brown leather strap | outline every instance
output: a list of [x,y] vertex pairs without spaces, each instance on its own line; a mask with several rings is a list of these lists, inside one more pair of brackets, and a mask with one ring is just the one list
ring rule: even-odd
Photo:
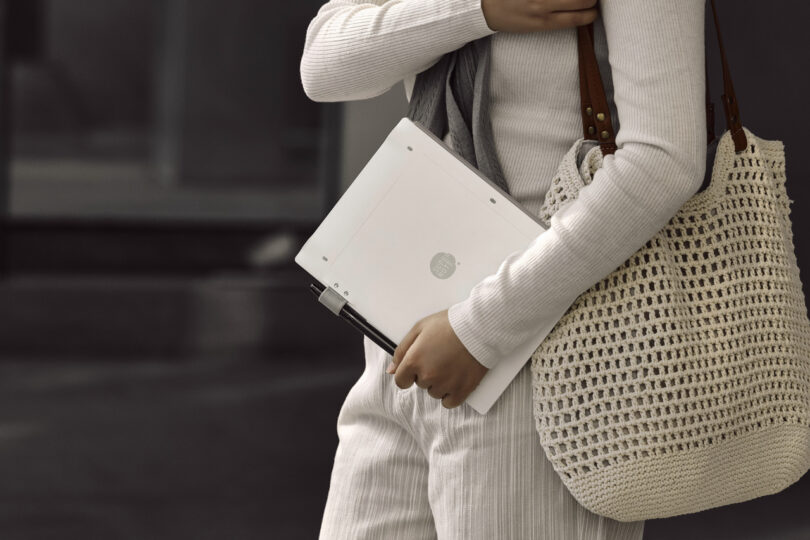
[[714,0],[710,0],[715,28],[718,42],[723,74],[724,93],[721,97],[724,106],[727,129],[731,131],[732,138],[735,144],[735,151],[739,152],[743,150],[747,147],[747,142],[745,134],[742,128],[738,104],[731,77],[729,65],[726,56],[720,29],[716,6]]
[[[599,141],[604,155],[612,154],[616,151],[615,137],[606,96],[598,66],[593,41],[594,32],[592,23],[585,26],[577,27],[580,83],[581,111],[583,124],[584,138]],[[721,36],[717,12],[714,0],[710,0],[719,47],[723,73],[724,92],[722,96],[727,126],[731,133],[737,152],[745,150],[747,143],[740,118],[739,109],[731,78],[730,71]],[[714,106],[710,99],[708,68],[706,66],[706,96],[707,142],[711,143],[715,139],[714,124]]]
[[711,144],[716,139],[715,126],[714,104],[711,99],[710,82],[708,67],[708,55],[704,53],[705,79],[705,100],[706,114],[707,136],[707,144]]
[[604,155],[612,154],[616,151],[615,134],[598,64],[593,43],[593,23],[588,25],[577,27],[580,75],[581,110],[583,121],[584,138],[599,141]]
[[[595,126],[591,122],[592,106],[588,86],[588,77],[585,68],[585,62],[583,55],[585,47],[580,36],[583,27],[578,27],[578,57],[580,98],[581,106],[581,113],[584,137],[590,140],[595,133]],[[591,114],[586,112],[590,106]]]

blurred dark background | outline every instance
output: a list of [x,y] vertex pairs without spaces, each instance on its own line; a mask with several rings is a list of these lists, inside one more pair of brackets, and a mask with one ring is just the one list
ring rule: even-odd
[[[291,259],[407,108],[402,84],[373,100],[333,104],[313,103],[302,92],[299,69],[306,27],[323,1],[269,2],[258,0],[0,0],[0,495],[0,538],[5,540],[76,539],[305,539],[317,536],[337,439],[334,425],[344,396],[364,368],[362,336],[318,304],[307,288],[309,277]],[[810,93],[808,51],[801,38],[810,9],[803,4],[718,1],[744,123],[761,137],[785,140],[799,265],[809,270],[808,222],[810,162],[801,159],[806,139],[803,98]],[[810,539],[810,482],[807,477],[781,494],[689,516],[648,522],[645,539]],[[720,94],[715,43],[710,41],[713,87]]]

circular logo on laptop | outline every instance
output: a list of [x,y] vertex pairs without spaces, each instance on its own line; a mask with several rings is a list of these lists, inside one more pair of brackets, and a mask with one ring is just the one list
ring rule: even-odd
[[433,275],[440,279],[447,279],[455,272],[456,266],[456,259],[452,254],[444,252],[438,252],[432,258],[430,264],[430,269]]

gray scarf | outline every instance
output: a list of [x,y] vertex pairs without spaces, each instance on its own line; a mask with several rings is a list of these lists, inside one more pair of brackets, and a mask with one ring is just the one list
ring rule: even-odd
[[449,130],[453,149],[485,176],[509,194],[508,187],[495,151],[489,111],[489,84],[491,35],[466,43],[463,47],[446,54],[433,66],[417,75],[409,105],[408,118],[418,122],[442,140]]

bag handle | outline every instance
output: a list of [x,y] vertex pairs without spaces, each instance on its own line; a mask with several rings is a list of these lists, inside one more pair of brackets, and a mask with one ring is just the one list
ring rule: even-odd
[[[580,83],[581,111],[585,139],[599,141],[604,155],[612,154],[616,151],[615,135],[605,92],[595,53],[593,38],[594,34],[593,23],[577,27]],[[740,152],[746,148],[747,142],[742,126],[736,94],[733,85],[719,25],[719,20],[714,0],[710,0],[722,64],[724,91],[722,97],[727,127],[730,131],[735,145],[735,151]],[[707,141],[711,143],[714,139],[714,106],[710,99],[709,80],[707,75],[706,86]],[[706,72],[708,76],[708,66]]]
[[580,83],[581,111],[585,139],[598,140],[604,155],[613,154],[616,149],[614,132],[606,96],[595,53],[593,41],[594,30],[593,23],[577,27]]
[[[727,128],[731,131],[732,138],[735,144],[735,151],[739,152],[747,148],[747,143],[746,136],[742,128],[738,103],[731,77],[730,70],[725,51],[721,34],[716,6],[714,0],[710,0],[713,15],[713,19],[717,37],[723,73],[724,92],[721,97],[724,107]],[[713,135],[714,126],[713,103],[711,109],[712,109],[711,129]],[[708,93],[708,79],[707,77],[706,85]]]

